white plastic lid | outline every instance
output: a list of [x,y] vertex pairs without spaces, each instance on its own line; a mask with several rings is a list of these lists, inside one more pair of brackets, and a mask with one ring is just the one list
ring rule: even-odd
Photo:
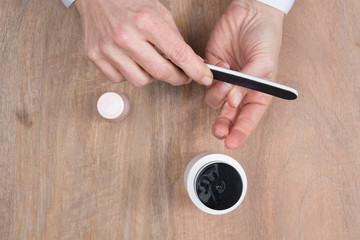
[[[238,207],[241,203],[246,195],[247,187],[247,180],[245,172],[241,166],[236,160],[229,156],[223,154],[201,153],[194,157],[189,163],[186,168],[184,175],[184,181],[185,187],[191,200],[195,206],[204,212],[215,215],[220,215],[228,213],[232,211]],[[199,172],[207,166],[213,163],[224,163],[229,165],[236,169],[240,176],[242,183],[243,187],[241,195],[239,200],[231,207],[227,209],[222,210],[218,210],[212,209],[203,204],[199,198],[196,192],[196,188],[195,183]]]
[[115,119],[119,117],[122,113],[124,109],[124,101],[120,95],[116,93],[112,92],[107,92],[102,95],[99,99],[97,103],[97,107],[99,114],[103,117],[107,119]]

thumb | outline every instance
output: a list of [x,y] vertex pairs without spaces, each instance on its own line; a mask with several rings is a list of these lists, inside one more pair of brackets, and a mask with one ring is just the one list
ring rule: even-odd
[[275,79],[277,72],[277,65],[275,60],[267,59],[256,59],[256,60],[249,62],[242,68],[241,72],[247,74],[257,77],[262,78],[273,81]]
[[[214,81],[214,85],[209,89],[205,97],[205,102],[211,107],[215,109],[219,107],[224,103],[227,98],[228,93],[230,92],[233,87],[231,84],[217,81]],[[231,65],[223,61],[218,62],[214,65],[221,67],[229,69]]]

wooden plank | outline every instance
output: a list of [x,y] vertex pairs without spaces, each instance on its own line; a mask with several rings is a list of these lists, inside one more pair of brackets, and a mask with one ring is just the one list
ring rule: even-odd
[[[360,71],[358,67],[360,62],[360,2],[355,0],[337,2],[298,0],[285,20],[283,44],[277,81],[299,89],[299,99],[291,102],[275,99],[255,132],[240,150],[232,151],[226,150],[222,142],[211,136],[211,126],[218,112],[204,105],[205,88],[194,83],[179,88],[158,81],[139,90],[126,83],[115,85],[108,82],[84,56],[80,20],[76,9],[65,10],[60,1],[15,1],[5,0],[0,3],[0,61],[1,79],[0,134],[0,239],[360,239],[360,149]],[[197,210],[188,197],[183,184],[183,174],[186,166],[193,156],[204,151],[218,152],[230,155],[239,161],[246,171],[249,183],[247,196],[241,206],[232,213],[222,216],[211,216]],[[163,2],[174,14],[175,19],[186,41],[202,56],[212,28],[230,1],[191,0],[171,1]],[[112,123],[101,119],[96,110],[96,101],[101,94],[109,90],[124,93],[130,98],[132,109],[127,119],[119,123]]]

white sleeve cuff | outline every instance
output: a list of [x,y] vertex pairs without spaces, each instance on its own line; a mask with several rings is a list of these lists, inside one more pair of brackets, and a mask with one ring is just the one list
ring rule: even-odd
[[256,1],[261,2],[268,5],[273,7],[287,14],[290,10],[295,1],[296,0],[258,0]]
[[63,4],[68,8],[72,6],[72,5],[75,0],[62,0]]

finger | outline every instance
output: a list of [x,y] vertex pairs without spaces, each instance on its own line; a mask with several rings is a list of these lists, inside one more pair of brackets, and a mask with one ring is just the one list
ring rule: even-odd
[[233,87],[231,84],[223,82],[216,82],[215,85],[212,86],[207,93],[205,97],[205,102],[211,107],[215,109],[219,108],[225,101],[226,99],[227,94],[230,92]]
[[255,59],[250,62],[249,62],[242,68],[241,72],[254,76],[261,78],[267,79],[269,80],[274,81],[276,76],[277,70],[277,60],[276,60],[269,58],[264,59],[262,58],[255,58]]
[[152,45],[144,41],[140,41],[133,45],[135,46],[130,53],[131,57],[147,72],[154,78],[159,80],[164,81],[176,86],[185,84],[189,82],[189,77],[187,77],[183,71],[182,71],[169,61],[159,54],[159,53]]
[[[230,65],[226,62],[221,60],[217,61],[216,61],[214,65],[228,69],[230,69]],[[202,59],[198,54],[198,58],[202,60],[203,62],[206,60]],[[211,86],[216,85],[214,84],[218,81],[214,82],[213,83]],[[216,80],[215,78],[214,80]]]
[[[276,68],[273,63],[272,65],[271,62],[273,61],[264,61],[268,64],[264,66],[264,63],[265,62],[260,59],[260,60],[253,61],[246,64],[241,70],[241,72],[247,74],[258,77],[273,80],[276,73]],[[228,95],[227,100],[232,107],[238,107],[244,97],[249,90],[245,88],[237,86],[232,89],[232,90]]]
[[[207,93],[205,97],[205,102],[211,107],[216,109],[217,108],[221,106],[225,101],[228,94],[234,86],[230,84],[223,82],[217,82],[212,86]],[[229,69],[230,67],[228,63],[222,61],[220,62],[215,65]]]
[[150,25],[155,27],[143,27],[144,32],[145,31],[147,39],[152,43],[158,47],[173,63],[184,71],[187,76],[199,83],[208,86],[212,84],[213,76],[210,70],[203,61],[200,60],[196,54],[189,45],[187,45],[183,39],[172,29],[166,21]]
[[222,62],[226,62],[220,58],[221,57],[216,56],[210,52],[209,53],[208,49],[206,49],[205,58],[205,62],[215,65],[218,63]]
[[119,83],[124,81],[125,80],[121,73],[119,72],[117,68],[114,67],[110,62],[105,59],[101,59],[103,58],[92,61],[110,81],[114,83]]
[[183,37],[179,31],[178,27],[177,27],[173,16],[171,12],[165,6],[161,5],[160,6],[162,13],[163,18],[167,21],[169,25],[177,35],[181,38]]
[[103,46],[102,51],[103,53],[109,60],[119,71],[124,77],[127,81],[131,82],[134,86],[138,87],[142,87],[152,82],[152,77],[146,72],[132,59],[128,56],[126,55],[119,49],[114,45]]
[[230,131],[234,125],[234,120],[236,117],[238,110],[238,109],[233,108],[227,103],[225,103],[219,115],[216,119],[213,125],[212,131],[213,135],[219,139],[223,139],[228,136],[228,135]]
[[238,148],[242,145],[255,129],[266,110],[271,100],[271,96],[255,91],[250,91],[244,99],[245,104],[242,107],[240,111],[236,121],[228,136],[226,137],[225,142],[225,146],[229,149],[233,150]]
[[234,86],[231,90],[227,96],[227,101],[231,107],[236,108],[239,106],[242,100],[245,96],[248,91],[247,89],[242,87],[236,86]]

